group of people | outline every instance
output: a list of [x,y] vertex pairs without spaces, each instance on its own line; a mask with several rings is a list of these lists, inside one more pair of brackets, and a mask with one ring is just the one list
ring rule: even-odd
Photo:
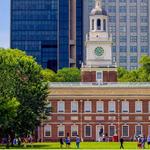
[[28,135],[30,136],[19,138],[21,137],[15,138],[13,140],[13,144],[16,145],[21,145],[22,142],[26,147],[27,142],[28,143],[32,144],[33,140],[33,139],[32,135]]
[[25,148],[28,143],[31,144],[32,144],[33,140],[33,139],[32,135],[30,135],[22,137],[17,136],[13,137],[12,138],[9,134],[8,137],[3,137],[1,143],[2,144],[4,144],[5,145],[6,143],[6,148],[9,148],[11,145],[12,147],[16,145],[19,146],[23,145]]
[[138,145],[137,145],[139,149],[145,149],[145,144],[147,141],[147,143],[149,149],[150,141],[150,136],[147,137],[147,138],[144,136],[139,136],[138,139]]
[[[137,138],[138,144],[137,142],[137,147],[140,149],[145,149],[145,145],[147,142],[148,148],[149,150],[150,140],[150,136],[147,137],[147,138],[144,136],[138,136]],[[123,146],[124,140],[122,136],[120,139],[120,149],[124,149],[124,144]]]
[[[64,142],[66,144],[66,148],[70,148],[71,142],[71,140],[68,134],[67,137],[65,139],[61,138],[60,139],[60,148],[63,148]],[[77,134],[76,139],[76,146],[78,150],[80,147],[80,143],[81,141],[79,136]]]

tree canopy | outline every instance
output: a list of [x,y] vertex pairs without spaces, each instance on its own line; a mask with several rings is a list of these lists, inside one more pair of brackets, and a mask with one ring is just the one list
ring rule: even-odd
[[59,70],[56,75],[55,81],[58,82],[80,82],[81,81],[80,70],[77,68],[64,68],[60,70]]
[[64,68],[57,71],[59,72],[56,73],[49,69],[46,69],[42,71],[42,75],[45,82],[79,82],[81,81],[80,70],[77,68]]
[[150,57],[148,56],[142,56],[140,62],[139,62],[141,66],[138,68],[134,70],[129,71],[123,68],[118,68],[118,81],[123,82],[150,82]]
[[49,69],[43,69],[41,73],[43,77],[43,81],[46,82],[55,82],[56,75],[54,71]]
[[32,131],[39,125],[40,121],[44,114],[45,105],[45,101],[47,94],[47,85],[43,83],[42,73],[42,69],[31,56],[27,56],[24,52],[18,50],[6,49],[0,49],[0,125],[2,129],[5,128],[11,128],[13,129],[15,133],[25,135]]

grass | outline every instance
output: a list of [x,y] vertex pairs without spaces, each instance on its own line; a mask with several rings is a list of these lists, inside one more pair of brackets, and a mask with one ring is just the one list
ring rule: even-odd
[[[82,142],[80,145],[80,149],[83,150],[83,149],[86,150],[93,150],[91,149],[98,150],[102,149],[105,150],[103,149],[111,150],[115,150],[120,149],[120,145],[119,143],[109,142],[105,143],[107,142]],[[58,149],[60,150],[60,146],[59,143],[55,142],[51,143],[34,143],[31,145],[32,144],[27,144],[26,147],[23,146],[19,148],[20,147],[13,147],[13,149],[53,149],[57,150]],[[135,142],[125,142],[124,144],[124,148],[127,149],[137,149],[137,143]],[[73,142],[72,141],[70,148],[71,149],[76,149],[76,144]],[[1,145],[0,148],[1,149],[5,148],[6,147]],[[147,143],[145,146],[147,150],[148,148]],[[66,149],[66,146],[64,145],[63,149]]]

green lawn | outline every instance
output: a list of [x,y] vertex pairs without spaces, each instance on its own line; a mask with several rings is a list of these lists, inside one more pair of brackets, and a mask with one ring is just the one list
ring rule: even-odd
[[[112,149],[110,150],[114,149],[115,150],[120,148],[119,145],[120,147],[119,143],[109,142],[105,143],[107,142],[82,142],[80,145],[80,149],[84,150],[83,149],[87,150],[94,149],[94,150],[98,149],[96,150],[101,149],[109,149],[107,150]],[[53,149],[57,150],[55,149],[60,149],[60,147],[59,143],[53,142],[55,143],[35,143],[31,145],[27,144],[26,147],[26,148],[24,147],[20,147],[23,149]],[[137,143],[135,142],[125,142],[124,144],[124,148],[127,149],[137,149]],[[76,146],[74,142],[72,142],[70,148],[71,149],[76,149]],[[145,146],[147,150],[148,148],[147,143]],[[0,146],[0,149],[5,148],[5,147]],[[14,147],[13,149],[19,149],[18,147]],[[66,146],[64,145],[63,149],[66,149]]]

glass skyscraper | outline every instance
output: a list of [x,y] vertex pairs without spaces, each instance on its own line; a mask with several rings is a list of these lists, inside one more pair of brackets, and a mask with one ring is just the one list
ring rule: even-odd
[[80,67],[82,60],[82,35],[82,0],[11,0],[11,48],[17,48],[26,51],[28,55],[34,56],[39,64],[40,64],[45,68],[49,68],[55,71],[64,67]]
[[[102,0],[103,7],[107,12],[109,16],[109,29],[112,35],[113,40],[113,44],[112,49],[113,55],[112,57],[113,63],[117,62],[117,66],[121,66],[126,68],[130,70],[139,67],[139,63],[138,63],[142,55],[150,55],[150,1],[148,0]],[[84,10],[84,19],[83,23],[84,31],[84,40],[89,28],[88,25],[89,14],[95,3],[95,0],[83,0]]]

